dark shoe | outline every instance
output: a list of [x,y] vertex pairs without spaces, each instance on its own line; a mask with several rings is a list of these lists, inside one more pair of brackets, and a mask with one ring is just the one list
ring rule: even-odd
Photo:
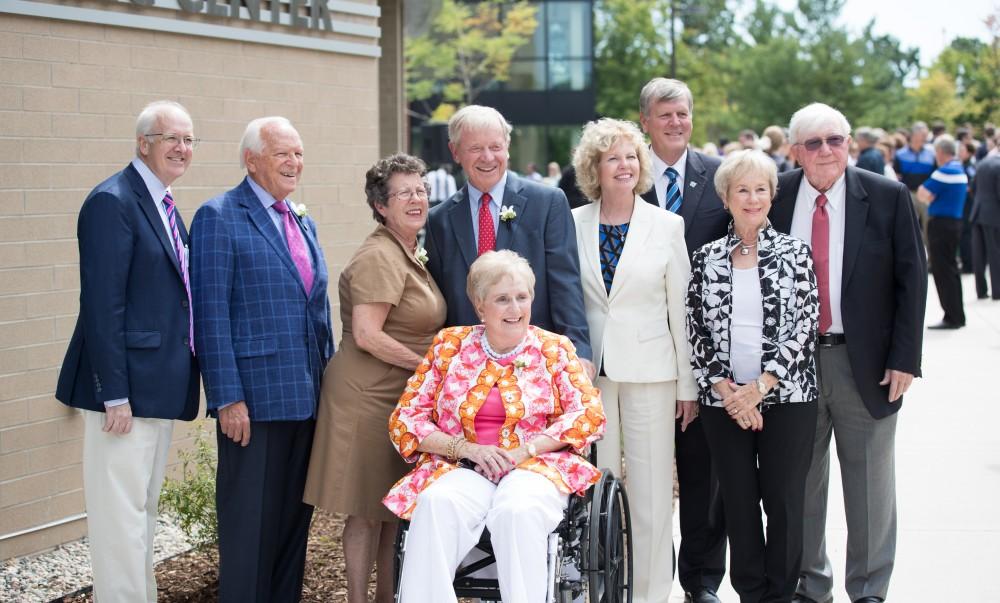
[[852,603],[882,603],[885,601],[880,597],[874,596],[867,596],[856,600]]
[[[930,325],[926,328],[934,330],[952,330],[961,328],[965,326],[964,324],[955,323],[944,321],[938,323],[933,325]],[[868,603],[867,601],[864,603]]]
[[685,603],[722,603],[713,589],[708,588],[704,588],[692,593],[685,593]]

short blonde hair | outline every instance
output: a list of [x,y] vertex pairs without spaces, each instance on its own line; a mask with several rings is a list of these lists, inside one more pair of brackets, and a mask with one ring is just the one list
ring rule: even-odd
[[534,300],[535,275],[528,261],[512,250],[500,250],[483,253],[470,267],[467,279],[467,294],[474,307],[483,302],[490,288],[507,276],[523,279],[529,290]]
[[458,146],[464,132],[474,130],[491,129],[495,128],[502,132],[509,146],[512,126],[495,108],[479,105],[469,105],[460,109],[449,119],[448,126],[449,142]]
[[727,202],[728,188],[734,180],[749,175],[762,174],[768,178],[771,196],[773,200],[777,186],[777,171],[775,161],[761,151],[752,149],[735,151],[727,154],[716,172],[714,179],[714,185],[717,193],[720,198]]
[[642,133],[633,122],[608,118],[604,118],[587,123],[584,127],[580,141],[574,152],[573,163],[576,172],[577,186],[586,197],[592,201],[599,199],[601,195],[599,176],[599,166],[602,155],[621,140],[631,143],[635,148],[639,160],[640,170],[633,193],[638,194],[644,193],[652,187],[653,181],[651,156]]

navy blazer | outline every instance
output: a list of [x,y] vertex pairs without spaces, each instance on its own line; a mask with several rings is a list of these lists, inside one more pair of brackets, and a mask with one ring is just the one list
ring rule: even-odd
[[[534,183],[508,172],[502,206],[513,206],[517,216],[509,221],[500,221],[496,238],[496,249],[510,249],[528,260],[536,276],[531,324],[568,337],[574,345],[579,356],[585,358],[592,356],[588,329],[584,307],[574,223],[565,194],[559,189]],[[447,303],[446,327],[479,324],[479,319],[466,292],[466,284],[469,268],[478,256],[466,185],[448,200],[431,209],[427,220],[425,244],[428,254],[428,268],[442,292]]]
[[[133,417],[192,420],[197,414],[199,395],[198,365],[189,348],[189,320],[188,299],[173,242],[167,234],[158,209],[139,173],[131,164],[94,188],[82,205],[77,223],[81,281],[80,312],[58,379],[56,398],[72,407],[103,412],[105,401],[128,397]],[[181,239],[186,244],[189,236],[178,212],[177,224]]]
[[[714,185],[715,174],[722,160],[705,155],[689,148],[685,169],[685,182],[679,214],[685,221],[685,240],[689,257],[702,246],[726,235],[730,221],[730,217],[716,191]],[[658,207],[655,186],[641,196],[644,200]]]
[[[841,310],[849,359],[857,388],[870,414],[877,419],[897,412],[902,404],[902,398],[893,403],[888,402],[889,387],[879,385],[887,368],[906,372],[920,377],[922,341],[927,289],[927,264],[919,226],[909,192],[903,184],[874,173],[848,166],[846,170],[846,210],[841,293]],[[804,174],[801,168],[779,174],[777,193],[768,217],[777,231],[789,234],[799,188]]]
[[304,420],[315,416],[322,374],[334,348],[327,288],[328,274],[313,219],[296,217],[313,258],[314,280],[311,291],[306,291],[283,237],[245,178],[239,186],[203,204],[192,221],[191,278],[195,317],[195,342],[203,373],[208,409],[214,416],[220,406],[245,400],[252,421]]

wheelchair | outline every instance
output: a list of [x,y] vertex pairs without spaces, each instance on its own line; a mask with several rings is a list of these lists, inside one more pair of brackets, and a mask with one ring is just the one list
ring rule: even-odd
[[[631,526],[627,495],[623,484],[610,469],[602,469],[601,479],[582,496],[571,494],[562,521],[548,537],[548,583],[546,603],[571,603],[584,600],[584,593],[590,603],[631,603],[633,574],[632,561]],[[457,597],[479,599],[484,603],[501,601],[498,579],[475,577],[476,573],[496,563],[488,530],[484,531],[474,550],[479,551],[482,558],[471,561],[467,558],[456,572],[454,587]],[[401,521],[397,534],[395,548],[395,602],[400,602],[399,586],[409,522]]]

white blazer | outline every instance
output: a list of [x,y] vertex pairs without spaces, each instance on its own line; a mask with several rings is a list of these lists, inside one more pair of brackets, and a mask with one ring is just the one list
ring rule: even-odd
[[653,206],[636,195],[625,246],[617,266],[610,294],[606,290],[602,276],[599,251],[599,222],[600,200],[573,210],[578,247],[586,316],[590,332],[594,365],[600,367],[602,358],[605,375],[616,382],[647,383],[677,380],[677,400],[693,400],[697,398],[697,390],[692,371],[686,333],[686,314],[685,303],[690,267],[684,237],[684,222],[680,216]]

